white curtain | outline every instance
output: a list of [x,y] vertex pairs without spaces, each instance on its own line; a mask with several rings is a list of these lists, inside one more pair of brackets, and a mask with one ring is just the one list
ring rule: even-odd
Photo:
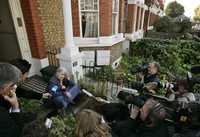
[[84,37],[97,37],[98,35],[98,13],[85,13],[86,19],[85,33]]

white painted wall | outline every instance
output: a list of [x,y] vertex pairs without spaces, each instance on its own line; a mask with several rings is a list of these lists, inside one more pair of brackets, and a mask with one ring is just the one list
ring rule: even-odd
[[95,52],[93,51],[82,51],[81,54],[82,52],[82,57],[84,67],[85,66],[94,66],[95,60]]
[[35,75],[36,74],[41,75],[40,70],[45,67],[49,65],[48,58],[40,59],[32,58],[31,62],[30,63],[32,64],[30,72],[29,71],[29,76]]
[[109,65],[110,63],[110,50],[97,50],[97,65]]

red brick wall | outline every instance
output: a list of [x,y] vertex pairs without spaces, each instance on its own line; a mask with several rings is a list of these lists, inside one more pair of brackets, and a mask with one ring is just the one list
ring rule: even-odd
[[126,7],[125,3],[126,5],[125,0],[119,0],[119,26],[118,30],[119,28],[119,33],[124,33],[125,31],[125,13]]
[[134,13],[133,15],[134,9],[135,8],[133,4],[129,4],[128,7],[128,11],[127,24],[127,30],[126,28],[127,33],[132,33],[133,29],[133,21]]
[[144,26],[143,27],[144,31],[146,31],[148,27],[148,23],[150,18],[149,17],[149,11],[147,10],[145,11],[144,20]]
[[136,18],[135,20],[135,16],[137,16],[138,15],[135,13],[136,8],[137,10],[137,5],[133,4],[128,4],[128,10],[127,23],[126,30],[127,28],[126,32],[128,33],[132,33],[134,30],[134,25],[137,21],[137,17]]
[[153,26],[157,20],[159,20],[160,17],[157,15],[153,13],[151,13],[150,20],[150,26]]
[[35,0],[20,0],[23,14],[25,22],[27,32],[30,46],[31,50],[32,56],[33,57],[41,59],[46,57],[46,54],[44,44],[44,37],[42,31],[42,25],[40,21],[39,15],[38,14],[37,5],[37,1]]
[[72,17],[73,29],[73,33],[74,37],[80,37],[80,29],[79,14],[79,7],[78,3],[79,5],[78,0],[72,0]]
[[99,14],[100,20],[100,36],[108,36],[112,35],[112,0],[99,0],[99,4],[100,8],[99,10],[100,16]]
[[151,13],[150,20],[150,26],[153,26],[154,22],[155,24],[156,19],[156,15],[153,13]]

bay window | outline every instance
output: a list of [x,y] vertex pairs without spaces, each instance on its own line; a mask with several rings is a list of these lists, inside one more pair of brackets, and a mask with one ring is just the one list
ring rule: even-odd
[[98,32],[99,34],[98,30],[99,22],[98,24],[99,16],[99,0],[80,0],[80,7],[81,17],[80,15],[81,19],[81,25],[82,37],[98,37]]

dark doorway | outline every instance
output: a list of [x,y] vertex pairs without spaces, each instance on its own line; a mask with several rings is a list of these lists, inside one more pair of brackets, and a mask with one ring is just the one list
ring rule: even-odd
[[21,58],[21,55],[17,38],[14,25],[11,14],[9,5],[8,0],[0,0],[0,61],[8,61],[15,58]]

